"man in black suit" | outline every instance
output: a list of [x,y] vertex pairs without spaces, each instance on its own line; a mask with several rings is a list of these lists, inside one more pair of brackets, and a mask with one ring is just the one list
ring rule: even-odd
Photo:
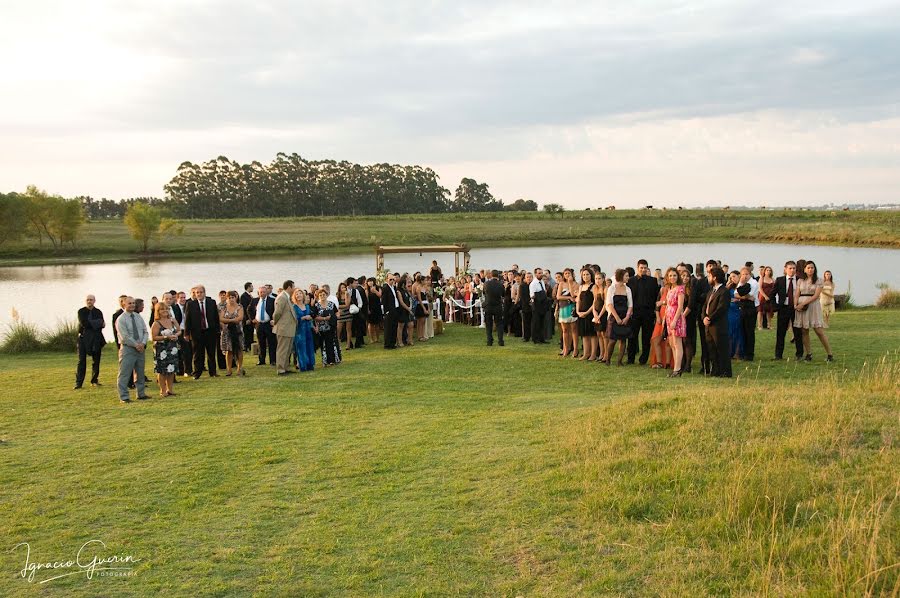
[[385,283],[382,288],[382,295],[381,299],[384,312],[384,349],[396,349],[397,335],[398,315],[400,306],[395,286],[396,280],[393,274],[388,274]]
[[190,299],[188,299],[184,291],[178,291],[176,298],[176,305],[180,308],[181,317],[178,321],[182,333],[179,337],[180,361],[179,373],[188,376],[193,376],[193,355],[191,342],[184,337],[184,319]]
[[185,316],[185,338],[191,342],[193,354],[193,378],[198,380],[204,370],[204,353],[207,358],[209,377],[216,377],[217,351],[220,328],[218,307],[215,300],[206,296],[204,285],[197,285],[196,290],[196,299],[187,304]]
[[120,308],[112,313],[112,325],[114,340],[118,350],[120,343],[118,337],[116,326],[116,322],[119,317],[124,313],[124,302],[128,295],[120,295],[118,299]]
[[543,280],[543,270],[535,267],[533,280],[528,284],[532,310],[531,319],[531,339],[534,344],[546,344],[545,334],[551,314],[551,302],[546,283]]
[[277,338],[272,327],[272,323],[275,307],[275,301],[269,293],[267,285],[261,285],[258,290],[258,296],[252,299],[248,307],[250,321],[256,330],[258,345],[258,365],[265,365],[267,351],[269,358],[269,364],[274,366],[276,358]]
[[75,391],[82,388],[86,374],[86,359],[89,354],[92,358],[92,374],[90,382],[92,386],[100,386],[99,377],[101,354],[106,341],[102,331],[105,326],[103,314],[95,305],[95,295],[86,295],[86,306],[81,308],[77,311],[78,327],[78,336],[77,340],[78,360],[76,371]]
[[640,259],[637,264],[636,276],[630,277],[627,286],[632,290],[633,308],[633,313],[631,321],[632,335],[628,342],[628,364],[634,364],[638,349],[638,344],[640,340],[641,355],[638,362],[644,366],[649,358],[651,340],[656,318],[656,304],[659,297],[660,289],[658,280],[649,273],[648,261]]
[[488,272],[488,277],[484,285],[482,304],[488,346],[493,346],[493,330],[496,322],[498,341],[499,346],[504,346],[504,333],[503,304],[504,288],[499,279],[500,273],[497,269]]
[[355,305],[359,310],[352,315],[351,326],[348,335],[355,339],[351,346],[358,348],[364,346],[364,339],[366,332],[366,298],[358,279],[348,278],[347,282],[351,305]]
[[[777,322],[775,352],[775,360],[782,360],[787,329],[793,323],[795,316],[794,302],[798,280],[796,276],[796,265],[794,261],[786,261],[784,268],[784,275],[776,278],[772,299],[777,307]],[[801,329],[793,327],[796,359],[800,360],[803,356]]]
[[710,375],[718,377],[732,377],[728,327],[728,311],[730,299],[727,289],[724,284],[725,274],[721,268],[714,267],[709,275],[709,283],[711,287],[705,306],[703,322],[706,328],[706,338],[712,370]]
[[239,302],[243,309],[244,317],[243,327],[244,345],[243,349],[245,353],[249,351],[253,342],[254,328],[252,321],[252,314],[250,310],[250,305],[253,299],[251,292],[253,287],[251,282],[246,282],[244,286],[244,292],[240,295]]
[[530,285],[533,280],[533,275],[526,271],[523,277],[521,275],[521,282],[519,286],[519,309],[521,324],[521,334],[523,342],[528,342],[531,340],[532,318],[532,310],[530,290]]
[[[701,371],[705,374],[710,374],[712,370],[708,347],[706,339],[706,328],[704,322],[703,313],[705,308],[708,295],[712,288],[709,282],[709,275],[713,268],[719,266],[715,260],[708,260],[705,265],[705,274],[700,269],[698,273],[702,278],[697,278],[693,281],[691,299],[691,309],[693,314],[700,314],[697,318],[698,336],[700,342],[701,352]],[[702,263],[697,266],[702,268]]]

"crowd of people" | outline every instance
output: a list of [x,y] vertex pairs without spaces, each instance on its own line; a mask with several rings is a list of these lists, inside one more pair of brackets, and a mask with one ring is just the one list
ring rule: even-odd
[[[751,261],[735,271],[715,260],[693,265],[686,263],[653,272],[643,258],[635,267],[617,268],[610,277],[598,265],[586,264],[576,273],[571,267],[551,275],[550,269],[523,270],[516,265],[505,271],[487,270],[445,278],[436,260],[427,274],[383,273],[383,282],[371,277],[346,278],[333,294],[328,284],[300,289],[289,279],[276,291],[271,285],[245,283],[243,292],[221,290],[216,302],[200,284],[189,292],[171,290],[152,300],[146,324],[143,299],[120,295],[120,309],[111,316],[113,337],[119,349],[118,397],[128,403],[133,387],[139,400],[146,400],[145,355],[152,346],[153,368],[161,397],[173,396],[178,377],[225,376],[247,376],[244,359],[255,341],[259,366],[272,365],[279,376],[314,370],[317,359],[324,368],[341,364],[344,352],[380,342],[386,350],[409,346],[432,339],[437,320],[485,326],[488,345],[503,345],[510,335],[535,344],[547,344],[559,328],[559,356],[611,365],[614,355],[618,366],[637,363],[656,369],[669,368],[671,378],[692,370],[699,343],[700,373],[730,378],[732,359],[755,360],[756,331],[776,329],[775,360],[782,359],[789,331],[797,360],[812,361],[811,329],[826,351],[826,362],[834,359],[825,329],[834,310],[834,282],[829,270],[820,275],[814,261],[787,261],[777,279],[771,266],[762,266],[757,276]],[[78,312],[79,334],[75,390],[84,385],[88,355],[92,357],[91,385],[99,386],[99,368],[106,323],[91,294]]]

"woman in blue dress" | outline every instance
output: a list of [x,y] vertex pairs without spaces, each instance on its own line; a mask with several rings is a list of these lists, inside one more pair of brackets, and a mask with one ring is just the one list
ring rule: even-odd
[[744,354],[744,339],[741,321],[740,302],[735,300],[736,288],[739,283],[739,273],[736,271],[732,271],[728,279],[727,288],[729,293],[730,301],[728,311],[728,316],[730,347],[730,354],[733,358],[737,357],[742,358]]
[[297,327],[294,339],[294,350],[297,362],[297,368],[301,371],[310,371],[314,369],[315,359],[315,352],[312,333],[312,311],[306,303],[306,293],[300,289],[296,289],[293,295],[293,307],[297,321]]

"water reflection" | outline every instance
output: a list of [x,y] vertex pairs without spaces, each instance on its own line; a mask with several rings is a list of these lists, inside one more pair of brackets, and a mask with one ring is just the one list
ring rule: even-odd
[[[160,294],[166,289],[186,290],[198,282],[204,282],[212,294],[223,288],[241,291],[244,282],[280,284],[288,277],[305,287],[311,282],[329,282],[334,288],[339,280],[349,275],[372,274],[375,264],[374,253],[322,256],[310,252],[294,257],[185,261],[154,261],[112,264],[91,264],[0,268],[0,324],[10,322],[13,307],[28,321],[51,324],[60,318],[72,318],[87,293],[96,294],[100,308],[109,316],[116,308],[116,297],[123,292],[145,298]],[[682,260],[693,263],[715,258],[735,267],[749,260],[757,265],[771,265],[778,275],[785,260],[803,258],[815,260],[821,272],[828,268],[833,272],[839,293],[845,293],[850,284],[855,302],[870,305],[878,295],[876,284],[884,282],[900,289],[900,250],[759,244],[665,244],[661,245],[609,245],[528,247],[477,249],[472,251],[472,268],[497,267],[505,270],[515,263],[522,267],[548,267],[555,271],[567,266],[578,267],[585,263],[598,263],[609,273],[619,266],[634,265],[639,257],[647,259],[653,268],[663,268]],[[427,271],[433,258],[448,272],[453,268],[453,257],[449,254],[390,254],[385,257],[388,269],[402,272]]]

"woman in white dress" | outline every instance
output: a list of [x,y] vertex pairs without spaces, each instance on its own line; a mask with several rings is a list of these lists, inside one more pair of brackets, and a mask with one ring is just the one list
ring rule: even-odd
[[833,362],[832,351],[827,337],[824,331],[827,325],[824,319],[820,297],[824,282],[818,278],[816,264],[811,261],[807,261],[804,268],[806,277],[798,281],[795,291],[795,310],[794,327],[801,329],[803,345],[805,354],[805,361],[812,361],[809,333],[810,328],[814,330],[827,353],[826,362]]

